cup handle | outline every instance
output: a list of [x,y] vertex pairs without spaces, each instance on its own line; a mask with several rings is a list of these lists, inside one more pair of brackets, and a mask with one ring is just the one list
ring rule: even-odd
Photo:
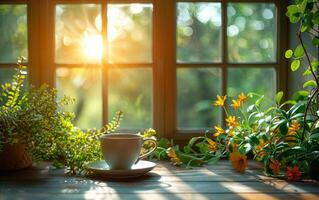
[[135,163],[135,164],[139,162],[139,160],[140,160],[148,156],[153,153],[156,149],[158,145],[156,140],[151,138],[145,138],[144,140],[143,138],[143,143],[148,142],[150,142],[154,144],[154,146],[152,150],[144,154],[139,156],[139,157]]

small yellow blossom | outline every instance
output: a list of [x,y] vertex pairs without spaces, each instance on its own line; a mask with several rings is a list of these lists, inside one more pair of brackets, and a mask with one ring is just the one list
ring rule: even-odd
[[218,137],[220,135],[225,133],[225,130],[219,126],[214,126],[216,133],[215,131],[214,136]]
[[226,132],[229,137],[233,137],[234,135],[234,130],[232,127],[230,130],[229,128]]
[[242,173],[246,170],[248,162],[247,163],[247,158],[246,156],[241,154],[237,151],[235,151],[230,154],[230,158],[229,158],[233,167],[237,172]]
[[182,163],[180,159],[178,157],[174,149],[170,147],[171,148],[168,148],[166,152],[168,156],[169,157],[170,157],[171,162],[175,165],[181,165]]
[[235,116],[229,116],[226,118],[227,126],[231,127],[235,128],[234,127],[238,126],[239,122],[238,124],[237,120]]
[[233,103],[230,105],[235,109],[239,109],[241,105],[241,101],[239,99],[237,100],[232,100]]
[[257,156],[262,157],[266,155],[266,151],[265,153],[264,148],[266,144],[262,139],[261,141],[260,139],[259,144],[256,148],[256,152]]
[[238,100],[241,102],[245,102],[247,98],[247,97],[243,92],[238,96]]
[[296,140],[295,136],[297,133],[297,132],[300,128],[300,124],[297,120],[293,120],[290,126],[289,126],[287,135],[285,140],[288,141],[289,146],[291,147],[295,144],[295,140]]
[[223,107],[225,104],[226,98],[227,100],[227,95],[223,96],[217,95],[217,99],[214,103],[214,104],[212,105],[217,106]]
[[293,120],[289,128],[288,129],[288,135],[295,135],[300,128],[300,124],[297,120]]
[[212,151],[216,151],[218,148],[218,147],[217,143],[212,140],[208,138],[207,137],[207,141],[209,145],[209,149]]

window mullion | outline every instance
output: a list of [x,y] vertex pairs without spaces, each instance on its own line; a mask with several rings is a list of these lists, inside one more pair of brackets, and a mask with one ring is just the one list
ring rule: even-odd
[[[222,11],[222,65],[221,63],[222,71],[222,85],[221,83],[222,94],[225,95],[227,94],[227,90],[228,74],[228,53],[227,34],[227,0],[223,0],[221,3]],[[225,111],[223,109],[222,111],[222,119],[224,119],[226,115]],[[222,120],[222,125],[224,125],[224,120]]]
[[102,74],[102,111],[103,115],[102,120],[103,120],[103,124],[106,124],[108,121],[108,68],[109,70],[107,55],[108,57],[107,38],[107,2],[108,1],[104,0],[102,2],[102,39],[103,43],[102,52],[102,70],[101,68]]

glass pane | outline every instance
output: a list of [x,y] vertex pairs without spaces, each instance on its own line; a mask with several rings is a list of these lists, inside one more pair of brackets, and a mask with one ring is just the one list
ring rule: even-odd
[[0,43],[0,62],[5,63],[15,63],[20,55],[21,56],[28,57],[28,53],[27,48],[28,50],[27,39],[27,5],[0,5],[0,38],[1,36]]
[[177,62],[216,62],[221,61],[221,3],[177,3]]
[[221,70],[218,68],[192,68],[194,69],[179,68],[177,72],[177,124],[178,128],[188,129],[209,128],[213,124],[219,123],[221,119],[221,110],[217,108],[213,108],[212,103],[213,99],[215,99],[217,94],[221,94]]
[[91,4],[75,4],[71,5],[57,5],[56,8],[55,35],[55,61],[58,63],[97,63],[101,62],[102,50],[102,38],[100,33],[102,28],[101,23],[101,8],[99,5]]
[[276,25],[276,8],[274,4],[268,3],[230,3],[228,6],[228,25],[227,29],[228,41],[228,51],[229,61],[234,62],[275,62],[276,58],[276,36],[277,32]]
[[76,103],[71,105],[66,106],[66,110],[74,112],[76,114],[75,123],[78,127],[83,128],[101,128],[102,124],[102,91],[101,72],[101,68],[58,68],[56,72],[56,81],[58,92],[58,98],[61,99],[65,95],[76,98]]
[[152,4],[112,4],[108,6],[108,25],[107,36],[109,44],[109,61],[113,63],[133,63],[131,62],[140,63],[146,62],[148,63],[152,62],[152,13],[153,9]]
[[141,69],[113,69],[109,70],[109,117],[114,116],[115,112],[120,110],[124,112],[124,117],[122,122],[120,128],[125,129],[132,128],[136,129],[143,128],[148,128],[152,126],[152,76],[150,69],[139,68]]
[[229,68],[228,73],[228,84],[227,93],[229,97],[236,97],[242,92],[246,93],[250,92],[254,92],[265,96],[266,101],[269,103],[273,102],[276,91],[276,74],[275,69],[271,68]]
[[[14,74],[15,74],[15,72],[14,68],[0,68],[0,85],[3,85],[5,83],[12,83],[12,79]],[[1,91],[1,87],[0,89]]]

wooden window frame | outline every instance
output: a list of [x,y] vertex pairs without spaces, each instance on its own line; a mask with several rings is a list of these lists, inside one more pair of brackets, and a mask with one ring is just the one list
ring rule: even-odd
[[[27,4],[28,36],[28,54],[29,80],[32,85],[38,86],[45,83],[52,87],[55,87],[55,74],[56,66],[70,67],[72,65],[66,64],[55,64],[54,52],[55,50],[54,30],[55,26],[55,5],[60,4],[78,4],[95,3],[101,5],[102,21],[103,55],[106,53],[106,42],[107,4],[132,3],[153,3],[153,51],[152,63],[116,64],[119,68],[150,67],[152,70],[153,82],[153,105],[152,109],[153,113],[153,128],[157,130],[160,135],[180,141],[196,136],[203,135],[201,131],[193,131],[177,130],[177,111],[176,106],[177,102],[176,75],[177,68],[200,67],[221,67],[223,76],[222,83],[222,94],[226,94],[227,72],[227,67],[272,67],[276,70],[277,80],[277,89],[283,91],[287,94],[287,84],[288,72],[287,61],[283,55],[288,46],[288,20],[285,14],[287,1],[270,0],[203,0],[199,1],[193,0],[2,0],[0,4]],[[229,63],[227,60],[227,3],[275,3],[277,10],[277,45],[276,62],[270,63]],[[222,7],[222,61],[218,63],[193,63],[189,64],[176,62],[176,8],[177,2],[220,2]],[[105,55],[101,64],[102,68],[102,73],[103,123],[108,122],[107,109],[107,81],[108,69],[112,64],[108,64]],[[0,68],[11,67],[16,63],[1,63]],[[78,68],[82,64],[76,64]]]

